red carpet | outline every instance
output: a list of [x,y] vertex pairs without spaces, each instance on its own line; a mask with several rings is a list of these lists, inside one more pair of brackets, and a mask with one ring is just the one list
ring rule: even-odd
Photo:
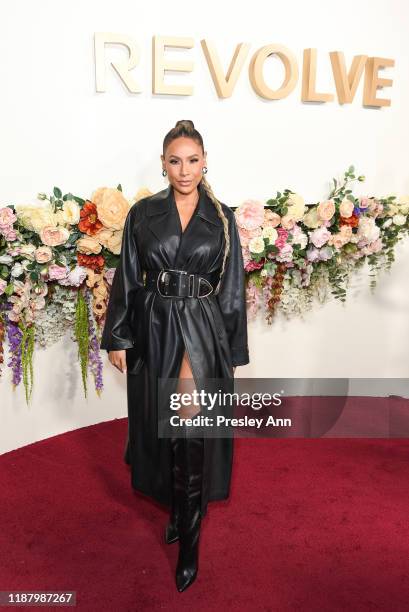
[[0,548],[1,552],[0,590],[77,590],[77,609],[82,611],[197,610],[327,611],[332,610],[408,610],[409,593],[409,440],[357,439],[236,439],[231,498],[224,502],[212,502],[202,528],[199,577],[185,593],[178,593],[174,584],[177,544],[165,545],[162,538],[167,515],[164,509],[130,488],[129,467],[122,461],[127,424],[125,418],[70,432],[0,456],[1,516]]

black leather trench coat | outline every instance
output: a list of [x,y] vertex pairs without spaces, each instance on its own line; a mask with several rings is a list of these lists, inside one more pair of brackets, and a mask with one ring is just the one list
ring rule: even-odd
[[[119,265],[115,270],[100,347],[108,351],[126,349],[128,418],[128,446],[125,454],[131,466],[131,481],[134,488],[169,507],[171,503],[172,479],[172,458],[169,438],[158,436],[157,391],[157,378],[178,378],[185,346],[188,353],[195,381],[213,377],[233,381],[233,367],[249,363],[245,290],[245,277],[240,240],[233,210],[222,202],[222,208],[229,224],[230,250],[218,295],[201,298],[166,298],[144,286],[145,270],[181,269],[191,273],[215,273],[218,279],[221,268],[225,242],[222,222],[213,203],[199,182],[199,202],[183,233],[172,185],[135,203],[131,208],[125,221]],[[201,515],[206,515],[207,502],[229,497],[233,452],[233,437],[205,438]]]

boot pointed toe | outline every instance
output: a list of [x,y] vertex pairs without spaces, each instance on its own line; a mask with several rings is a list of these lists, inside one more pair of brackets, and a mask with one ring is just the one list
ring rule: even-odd
[[184,568],[176,572],[176,585],[179,592],[186,590],[195,580],[198,572],[197,567],[193,569],[191,568]]

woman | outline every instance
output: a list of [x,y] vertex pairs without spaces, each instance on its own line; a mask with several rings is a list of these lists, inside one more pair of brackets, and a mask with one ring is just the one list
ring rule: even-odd
[[[131,208],[125,221],[119,265],[113,279],[101,346],[108,351],[110,363],[127,374],[129,440],[126,455],[130,463],[133,487],[170,508],[170,521],[164,534],[168,543],[179,541],[179,553],[176,571],[176,584],[179,591],[186,589],[195,579],[198,569],[198,548],[201,520],[205,516],[208,501],[226,499],[229,495],[233,447],[233,437],[188,436],[187,426],[167,437],[158,434],[159,393],[157,380],[177,380],[177,391],[205,388],[208,378],[233,381],[235,367],[249,363],[244,270],[240,241],[233,210],[218,201],[204,175],[207,171],[203,139],[190,120],[177,122],[163,140],[162,174],[170,179],[168,187],[135,203]],[[198,414],[197,406],[192,403],[178,412],[181,419]]]

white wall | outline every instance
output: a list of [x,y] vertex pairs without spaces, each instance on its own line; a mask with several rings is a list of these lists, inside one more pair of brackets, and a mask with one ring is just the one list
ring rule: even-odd
[[[409,174],[407,162],[409,81],[408,4],[402,0],[345,0],[339,3],[317,0],[276,3],[259,0],[243,6],[209,0],[205,3],[155,1],[142,3],[129,0],[74,2],[70,0],[17,0],[0,6],[1,147],[2,151],[0,205],[36,200],[37,191],[51,192],[54,185],[87,198],[99,186],[115,186],[120,182],[129,199],[143,186],[157,192],[168,184],[161,176],[160,156],[163,137],[178,119],[191,118],[203,135],[208,153],[208,179],[220,199],[233,207],[248,197],[265,200],[289,186],[311,203],[327,196],[331,177],[340,176],[351,163],[368,179],[357,187],[356,194],[381,195],[409,193]],[[370,296],[365,273],[361,275],[362,291],[352,293],[345,307],[335,303],[316,309],[302,321],[278,319],[271,328],[260,319],[249,325],[251,364],[238,369],[237,376],[262,377],[408,377],[409,288],[408,281],[409,243],[399,245],[392,273],[381,278],[376,296]],[[68,339],[46,352],[38,351],[35,356],[35,385],[31,407],[26,407],[22,385],[13,393],[7,367],[0,387],[1,409],[0,453],[76,427],[127,415],[125,380],[108,362],[104,373],[105,391],[98,399],[90,382],[89,401],[83,399],[75,346]],[[344,52],[348,66],[355,54],[395,58],[397,64],[381,75],[394,80],[393,87],[380,92],[379,96],[393,99],[391,108],[369,109],[362,106],[362,82],[352,105],[300,103],[301,82],[287,100],[268,102],[257,97],[247,78],[250,57],[259,47],[272,42],[284,44],[297,55],[301,75],[303,48],[318,48],[318,90],[335,92],[328,53],[337,49]],[[134,72],[144,91],[130,95],[113,70],[109,72],[107,93],[95,93],[93,34],[104,31],[124,33],[140,44],[141,64]],[[194,50],[169,53],[168,58],[194,59],[195,69],[192,75],[168,74],[167,82],[193,83],[195,91],[191,98],[151,95],[151,41],[153,35],[192,36],[196,42]],[[233,96],[221,101],[216,95],[200,43],[204,37],[216,44],[226,72],[237,43],[251,42],[250,54]],[[278,61],[271,57],[266,64],[266,79],[273,87],[279,85],[283,73]],[[124,57],[124,48],[109,48],[112,59]]]

